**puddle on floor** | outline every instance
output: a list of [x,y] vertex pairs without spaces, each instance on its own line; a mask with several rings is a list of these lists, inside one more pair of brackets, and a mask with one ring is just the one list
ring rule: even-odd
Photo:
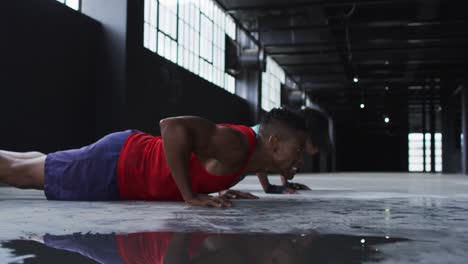
[[357,236],[333,234],[321,235],[317,233],[297,234],[229,233],[205,233],[201,232],[189,233],[167,232],[143,232],[126,234],[85,234],[30,236],[28,238],[1,242],[0,253],[0,263],[63,263],[67,264],[80,263],[206,263],[228,264],[233,263],[359,263],[385,260],[385,250],[381,248],[386,244],[409,241],[403,238],[367,236]]

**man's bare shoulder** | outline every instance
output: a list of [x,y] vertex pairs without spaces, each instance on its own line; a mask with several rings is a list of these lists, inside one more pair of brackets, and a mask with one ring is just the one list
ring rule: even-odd
[[249,142],[247,137],[244,133],[237,129],[230,127],[217,125],[216,132],[213,138],[212,145],[215,149],[215,152],[218,160],[224,163],[228,163],[233,165],[237,165],[237,163],[242,163],[244,162],[249,150]]

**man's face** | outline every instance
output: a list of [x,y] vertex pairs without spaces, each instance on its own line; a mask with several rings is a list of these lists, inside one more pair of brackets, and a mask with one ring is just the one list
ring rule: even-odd
[[303,156],[306,140],[306,133],[299,131],[290,131],[289,133],[285,133],[282,137],[274,135],[270,139],[270,148],[272,152],[273,162],[275,172],[281,174],[287,178],[291,178],[295,175],[297,171],[303,164]]

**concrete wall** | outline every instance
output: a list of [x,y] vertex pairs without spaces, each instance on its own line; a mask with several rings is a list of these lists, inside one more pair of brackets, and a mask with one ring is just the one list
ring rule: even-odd
[[0,2],[0,31],[2,35],[0,43],[0,111],[1,115],[0,148],[22,151],[31,150],[38,150],[46,152],[67,148],[76,147],[92,142],[95,137],[95,118],[96,108],[95,97],[97,65],[98,43],[101,28],[99,23],[53,0],[6,0]]

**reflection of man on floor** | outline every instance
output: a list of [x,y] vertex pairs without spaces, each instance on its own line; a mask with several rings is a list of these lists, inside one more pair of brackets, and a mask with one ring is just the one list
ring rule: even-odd
[[130,263],[160,264],[165,263],[228,263],[297,263],[302,253],[316,236],[310,235],[305,236],[290,234],[281,235],[249,234],[191,233],[159,232],[146,232],[144,233],[122,234],[77,234],[60,236],[46,235],[36,241],[41,242],[50,247],[75,252],[103,264]]
[[146,232],[126,234],[78,234],[57,236],[49,235],[31,237],[27,240],[34,240],[42,243],[49,247],[77,253],[102,264],[133,264],[137,263],[148,264],[170,263],[213,264],[235,264],[292,263],[296,264],[323,263],[355,263],[374,262],[382,260],[381,250],[377,250],[376,246],[390,243],[403,242],[409,242],[404,238],[377,236],[359,236],[332,234],[320,235],[311,229],[306,234],[281,234],[249,233],[245,234],[201,233],[158,232]]

